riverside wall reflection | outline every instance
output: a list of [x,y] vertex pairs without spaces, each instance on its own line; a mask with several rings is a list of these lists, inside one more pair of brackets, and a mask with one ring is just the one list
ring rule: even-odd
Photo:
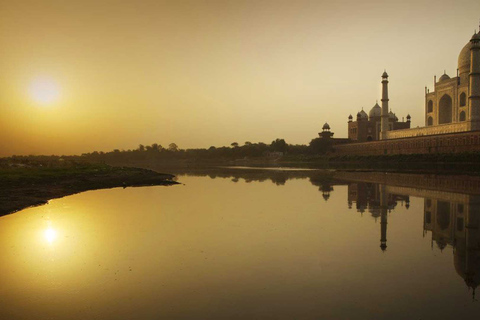
[[410,197],[418,197],[424,199],[423,237],[431,237],[432,250],[435,245],[442,251],[449,245],[453,248],[453,266],[456,272],[463,280],[472,293],[472,297],[475,301],[475,292],[480,283],[480,177],[445,175],[417,174],[378,172],[344,172],[312,170],[295,170],[272,168],[263,169],[257,168],[224,168],[220,169],[198,169],[193,172],[184,171],[176,173],[181,181],[181,175],[208,176],[213,179],[219,178],[230,179],[234,182],[242,180],[248,183],[255,181],[269,181],[280,186],[293,179],[308,179],[312,185],[318,187],[324,200],[328,201],[336,186],[347,186],[348,192],[346,203],[349,209],[355,210],[362,215],[369,213],[380,226],[379,230],[380,248],[384,252],[388,246],[388,216],[400,205],[408,209],[410,205]]

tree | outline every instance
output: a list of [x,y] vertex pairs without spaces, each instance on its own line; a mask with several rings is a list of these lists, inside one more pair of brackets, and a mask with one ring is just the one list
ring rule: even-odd
[[145,150],[145,149],[144,145],[140,144],[139,145],[139,146],[137,150],[141,152],[144,152]]
[[179,150],[178,146],[174,143],[170,143],[168,149],[170,151],[174,152],[178,152]]
[[236,142],[232,142],[234,143],[231,143],[231,146],[235,148],[236,148],[240,145]]
[[287,150],[287,144],[284,139],[278,139],[278,138],[274,141],[272,141],[271,146],[272,150],[278,152],[286,152]]
[[152,150],[156,152],[160,152],[163,148],[162,146],[156,143],[155,143],[151,145]]
[[332,146],[331,140],[330,139],[317,138],[313,139],[312,139],[309,145],[309,149],[311,153],[316,154],[324,154],[331,150]]

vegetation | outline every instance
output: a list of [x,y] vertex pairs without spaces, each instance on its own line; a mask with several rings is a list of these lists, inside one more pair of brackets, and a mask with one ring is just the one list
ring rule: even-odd
[[226,147],[218,147],[212,146],[207,149],[181,149],[173,142],[166,149],[158,144],[154,144],[147,146],[140,144],[138,148],[133,150],[121,150],[116,149],[110,152],[96,152],[82,154],[80,159],[97,162],[116,163],[143,162],[178,160],[216,160],[214,161],[245,159],[274,158],[279,158],[285,155],[294,155],[292,156],[325,154],[331,149],[331,145],[323,139],[318,138],[312,140],[309,146],[305,145],[299,145],[287,144],[284,139],[277,139],[268,144],[260,142],[254,143],[248,141],[241,145],[237,142],[232,142],[230,146]]
[[174,176],[166,174],[162,174],[145,169],[114,167],[103,164],[89,164],[85,162],[80,162],[72,157],[68,158],[53,156],[42,156],[36,157],[31,156],[27,157],[16,157],[0,159],[0,216],[16,211],[29,206],[43,204],[52,199],[88,190],[118,187],[153,185],[165,185],[176,184],[171,180]]

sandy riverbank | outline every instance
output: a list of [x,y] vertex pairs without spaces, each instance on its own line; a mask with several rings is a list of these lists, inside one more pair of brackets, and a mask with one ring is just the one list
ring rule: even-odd
[[173,185],[178,183],[173,180],[174,175],[158,173],[150,170],[134,168],[113,167],[106,165],[77,164],[49,166],[40,165],[26,166],[6,166],[0,167],[0,216],[15,212],[28,207],[47,203],[51,199],[58,198],[89,190],[103,189],[108,188],[159,185]]

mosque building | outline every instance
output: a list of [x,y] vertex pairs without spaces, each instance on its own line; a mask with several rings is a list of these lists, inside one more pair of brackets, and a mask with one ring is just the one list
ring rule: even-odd
[[[430,93],[429,89],[425,88],[425,126],[429,127],[434,126],[479,121],[479,116],[478,112],[480,95],[480,83],[478,78],[480,77],[480,49],[479,45],[480,37],[480,32],[474,35],[461,51],[458,58],[458,64],[457,75],[452,78],[445,73],[437,81],[434,77],[434,91]],[[469,130],[478,129],[478,125],[476,123],[466,126],[462,126],[462,129]]]
[[[355,122],[351,114],[348,118],[348,138],[352,141],[356,141],[360,142],[380,140],[381,124],[381,108],[377,102],[367,114],[363,109],[357,113]],[[399,121],[398,117],[391,111],[388,112],[388,124],[389,130],[393,130],[406,129],[410,128],[411,116],[407,114],[406,121]]]
[[[389,139],[402,138],[422,135],[432,135],[467,131],[480,130],[480,32],[474,34],[468,43],[464,46],[459,55],[458,62],[457,76],[452,78],[445,73],[438,80],[434,76],[434,89],[431,93],[428,88],[425,88],[425,127],[410,129],[409,123],[407,128],[396,128],[391,125],[392,119],[392,114],[388,107],[388,75],[385,71],[382,76],[382,101],[380,125],[381,128],[380,139]],[[410,119],[407,115],[407,123]]]
[[[425,87],[425,127],[411,128],[411,118],[409,114],[401,122],[389,108],[388,87],[388,75],[386,71],[382,74],[382,94],[381,105],[375,104],[368,114],[363,109],[357,113],[356,122],[350,114],[348,122],[348,137],[349,143],[335,147],[335,152],[357,154],[384,154],[407,153],[452,152],[460,152],[480,150],[480,31],[474,33],[470,40],[460,52],[458,59],[458,67],[456,77],[451,77],[445,73],[438,78],[434,77],[434,87],[432,91]],[[380,144],[360,144],[360,142],[384,141]]]

